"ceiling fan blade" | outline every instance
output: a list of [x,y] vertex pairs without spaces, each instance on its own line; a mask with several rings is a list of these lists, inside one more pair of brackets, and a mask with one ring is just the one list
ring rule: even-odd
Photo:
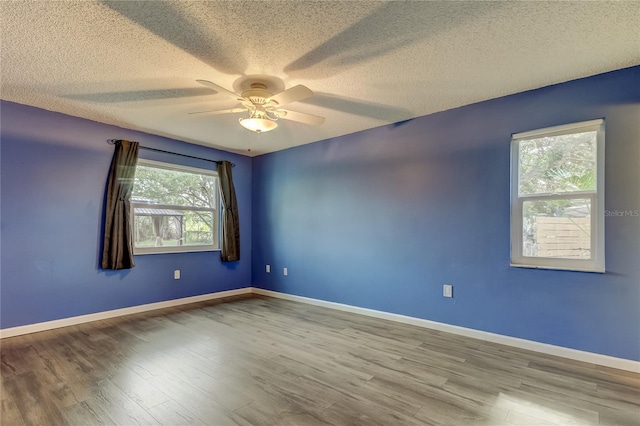
[[276,112],[279,118],[285,119],[302,123],[312,125],[321,125],[325,122],[325,118],[315,115],[288,110],[277,110]]
[[275,101],[279,105],[283,105],[301,100],[313,96],[313,92],[305,86],[301,85],[297,85],[284,91],[277,94],[268,99],[267,98],[267,102],[271,101]]
[[197,114],[204,114],[217,115],[221,114],[234,113],[243,112],[247,110],[246,108],[231,108],[233,109],[217,110],[211,110],[203,111],[191,112],[187,113],[190,115]]
[[205,80],[196,80],[197,82],[214,90],[217,92],[225,94],[232,98],[236,100],[242,100],[243,98],[239,95],[224,88],[212,82]]

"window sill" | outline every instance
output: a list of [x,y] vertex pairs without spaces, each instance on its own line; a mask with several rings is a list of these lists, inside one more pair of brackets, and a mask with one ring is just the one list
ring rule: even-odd
[[196,248],[192,248],[179,250],[176,250],[172,247],[167,247],[166,250],[158,251],[140,251],[134,250],[134,256],[147,255],[170,254],[190,253],[203,252],[218,252],[222,250],[219,248],[204,248],[200,249]]
[[552,270],[567,271],[582,272],[595,273],[599,273],[603,274],[606,273],[606,269],[594,268],[586,268],[570,267],[552,266],[536,265],[518,264],[510,263],[510,267],[532,269],[539,269]]

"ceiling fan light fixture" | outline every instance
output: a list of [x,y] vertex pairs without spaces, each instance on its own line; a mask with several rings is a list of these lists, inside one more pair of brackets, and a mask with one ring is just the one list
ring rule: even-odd
[[252,131],[256,133],[261,133],[270,131],[275,129],[278,125],[276,122],[265,118],[258,118],[253,117],[249,118],[240,118],[239,121],[240,125],[246,129]]

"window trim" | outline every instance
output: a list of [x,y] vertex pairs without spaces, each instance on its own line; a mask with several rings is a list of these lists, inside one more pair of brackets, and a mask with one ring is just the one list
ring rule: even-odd
[[[221,251],[220,236],[221,213],[222,207],[219,187],[216,187],[216,194],[214,195],[218,201],[218,209],[209,209],[191,206],[182,206],[167,204],[153,204],[153,208],[164,209],[169,209],[195,211],[212,211],[213,216],[217,218],[214,224],[214,232],[213,230],[215,244],[210,245],[206,245],[147,247],[136,247],[134,241],[133,246],[134,256],[141,255],[166,254],[173,253],[208,252],[217,251]],[[151,167],[160,169],[212,176],[219,180],[217,171],[188,166],[177,164],[139,158],[135,167],[142,166]],[[131,201],[131,214],[133,230],[135,234],[135,207],[148,207],[148,204],[140,203],[135,203]]]
[[[604,178],[605,158],[605,119],[596,119],[513,134],[511,141],[511,166],[510,183],[511,187],[510,218],[511,229],[510,236],[511,246],[510,250],[511,256],[510,266],[515,267],[579,271],[605,273],[605,237],[604,233],[605,223],[605,210],[604,206],[605,196]],[[519,166],[520,156],[519,143],[524,140],[564,135],[589,131],[596,131],[596,190],[546,194],[519,194]],[[591,259],[571,259],[523,256],[523,230],[523,206],[525,201],[538,200],[571,199],[586,198],[591,199]]]

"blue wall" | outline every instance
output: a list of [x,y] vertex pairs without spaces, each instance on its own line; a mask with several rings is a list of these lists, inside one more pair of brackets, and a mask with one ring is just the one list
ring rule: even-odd
[[[606,217],[606,274],[510,268],[509,205],[510,134],[519,132],[591,119],[606,117],[606,209],[613,211],[640,211],[640,66],[446,111],[404,122],[253,158],[253,217],[253,284],[262,288],[437,321],[510,336],[640,361],[640,217]],[[454,299],[442,298],[442,284],[454,284]],[[272,264],[272,274],[265,273],[265,264]],[[282,267],[288,267],[289,276],[283,276]]]
[[[509,145],[511,133],[602,117],[606,117],[606,208],[610,211],[640,211],[640,67],[627,69],[476,104],[404,122],[254,158],[245,157],[8,102],[1,102],[0,144],[1,184],[0,325],[5,328],[253,285],[284,292],[423,318],[627,359],[640,360],[640,217],[606,217],[607,274],[600,274],[509,268]],[[218,252],[136,256],[137,267],[127,272],[106,272],[98,269],[105,184],[113,147],[104,142],[111,137],[141,141],[143,145],[202,157],[235,161],[234,177],[240,209],[242,261],[231,265],[221,264]],[[141,157],[200,167],[212,167],[209,163],[141,151]],[[454,299],[441,297],[443,283],[454,284]],[[173,269],[182,269],[182,280],[173,280]],[[263,272],[266,263],[273,265],[271,275]],[[289,267],[289,276],[282,276],[282,267]]]
[[[111,126],[13,103],[1,102],[1,289],[0,322],[2,328],[24,325],[102,311],[250,286],[251,282],[251,158]],[[241,262],[223,265],[217,252],[136,256],[136,268],[125,272],[103,271],[98,266],[101,250],[101,228],[106,182],[113,149],[106,141],[111,138],[135,140],[146,146],[217,160],[228,160],[237,164],[233,171],[240,213],[241,231]],[[212,163],[142,150],[139,157],[211,169],[216,167]],[[181,269],[182,278],[174,281],[172,272]]]

